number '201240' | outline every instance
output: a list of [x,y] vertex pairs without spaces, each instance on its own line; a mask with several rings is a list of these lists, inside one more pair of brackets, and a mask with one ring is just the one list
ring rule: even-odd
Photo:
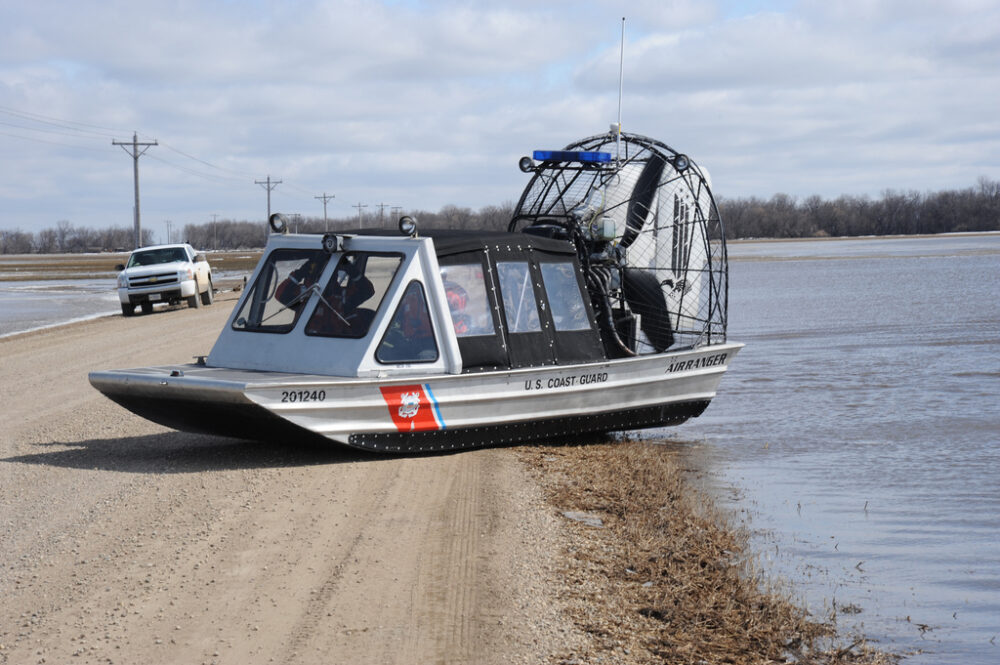
[[302,391],[282,391],[281,400],[282,403],[325,401],[326,395],[325,390],[304,390]]

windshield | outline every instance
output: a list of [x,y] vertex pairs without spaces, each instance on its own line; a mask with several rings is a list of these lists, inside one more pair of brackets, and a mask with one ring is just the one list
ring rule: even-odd
[[163,248],[140,251],[133,252],[126,266],[128,268],[136,266],[154,265],[175,262],[185,262],[189,260],[186,251],[180,247],[173,248]]
[[283,333],[290,331],[296,323],[329,259],[330,255],[320,250],[294,249],[277,249],[269,254],[256,279],[245,298],[233,324],[233,329],[257,332]]
[[322,294],[321,298],[305,329],[307,335],[354,338],[360,338],[366,335],[403,259],[402,255],[361,252],[348,252],[342,256]]

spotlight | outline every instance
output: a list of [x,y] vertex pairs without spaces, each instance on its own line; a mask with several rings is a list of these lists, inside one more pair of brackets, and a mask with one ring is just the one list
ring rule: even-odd
[[415,237],[417,233],[417,223],[416,219],[410,216],[402,216],[399,221],[398,226],[400,233],[411,237]]
[[286,218],[280,213],[273,213],[269,219],[269,225],[274,233],[287,233],[288,227]]
[[335,233],[326,233],[322,239],[322,246],[325,252],[329,254],[332,254],[338,251],[339,247],[339,240]]

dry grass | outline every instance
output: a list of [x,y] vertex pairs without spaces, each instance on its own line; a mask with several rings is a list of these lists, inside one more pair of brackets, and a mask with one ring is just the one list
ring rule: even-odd
[[263,254],[263,250],[257,249],[250,250],[234,250],[211,252],[207,254],[208,259],[213,269],[217,271],[238,272],[244,272],[248,273],[252,272]]
[[558,511],[581,511],[601,518],[602,529],[570,521],[574,542],[565,554],[565,586],[571,619],[592,636],[592,653],[559,656],[555,662],[684,663],[853,663],[874,665],[896,662],[894,657],[871,650],[862,640],[840,647],[832,623],[811,617],[782,594],[767,590],[747,551],[747,535],[712,508],[711,499],[688,483],[669,448],[638,441],[584,446],[535,446],[522,449],[523,459],[535,469],[550,502]]
[[117,264],[122,263],[128,258],[128,253],[104,253],[100,254],[58,254],[16,255],[0,257],[0,274],[4,281],[79,279],[114,277],[116,273],[114,269]]
[[[15,255],[0,256],[0,281],[20,281],[115,278],[117,272],[114,268],[128,259],[129,253]],[[230,251],[209,252],[207,256],[213,271],[240,272],[251,272],[261,257],[262,250],[234,250]]]

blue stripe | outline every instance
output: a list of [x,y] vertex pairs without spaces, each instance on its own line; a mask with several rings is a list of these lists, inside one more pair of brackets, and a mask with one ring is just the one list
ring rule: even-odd
[[439,425],[441,430],[445,430],[446,428],[438,403],[431,390],[429,384],[424,384],[423,387],[431,402]]

